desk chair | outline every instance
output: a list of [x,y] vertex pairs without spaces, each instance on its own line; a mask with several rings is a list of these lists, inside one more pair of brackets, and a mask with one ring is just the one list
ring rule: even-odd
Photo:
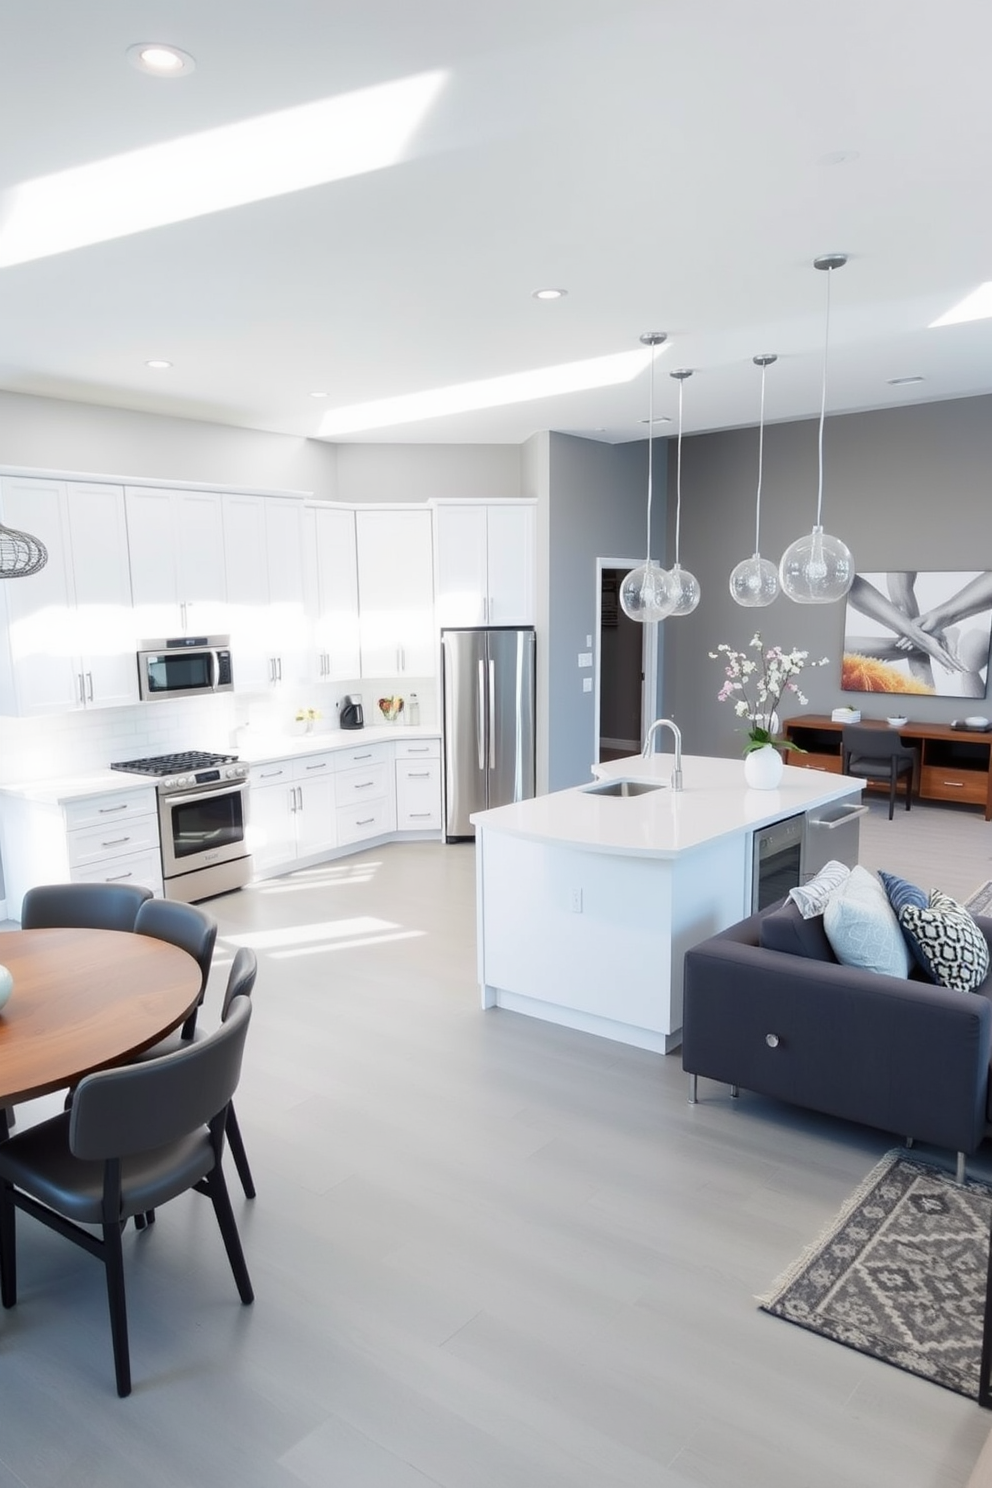
[[92,928],[129,932],[134,929],[136,917],[141,905],[153,897],[150,889],[131,885],[102,883],[66,883],[36,886],[28,890],[22,901],[21,922],[22,929],[53,928]]
[[905,809],[910,811],[913,779],[917,763],[917,750],[903,744],[896,729],[853,724],[844,726],[842,733],[842,773],[866,780],[887,780],[889,784],[889,821],[893,819],[894,806],[898,781],[902,776],[906,775]]
[[[251,1010],[250,998],[237,998],[227,1019],[212,1035],[158,1060],[101,1071],[85,1077],[77,1087],[71,1109],[0,1144],[0,1299],[6,1309],[16,1305],[16,1209],[20,1209],[104,1261],[118,1395],[130,1394],[131,1381],[121,1232],[128,1218],[194,1189],[211,1199],[242,1303],[251,1303],[254,1296],[224,1178],[221,1162],[227,1109],[238,1082]],[[102,1238],[84,1227],[97,1226]]]

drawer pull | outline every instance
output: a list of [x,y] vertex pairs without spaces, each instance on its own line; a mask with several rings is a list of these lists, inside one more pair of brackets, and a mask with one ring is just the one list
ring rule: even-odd
[[309,771],[327,768],[327,760],[316,764],[309,764],[304,767]]
[[123,880],[133,876],[133,872],[129,871],[121,874],[109,876],[103,881],[107,882],[113,882]]
[[941,783],[945,786],[953,788],[964,788],[966,782],[945,779]]
[[409,772],[407,778],[412,780],[413,779],[423,778],[428,779],[430,778],[430,774],[429,770],[424,772]]
[[118,839],[104,840],[100,846],[107,847],[124,844],[132,840],[129,835]]
[[428,811],[429,812],[410,813],[410,819],[426,818],[428,819],[432,817],[433,813]]
[[409,754],[418,753],[429,753],[429,746],[410,746],[407,751]]
[[366,825],[374,823],[376,817],[372,816],[374,817],[364,819],[360,819],[356,820],[355,825]]
[[372,757],[371,751],[361,754],[354,754],[350,757],[355,761],[368,759]]
[[356,783],[353,787],[353,789],[358,790],[374,787],[375,783],[374,781],[366,781],[368,782]]
[[129,803],[122,803],[122,804],[106,808],[98,808],[99,814],[109,814],[121,811],[125,811],[129,809]]
[[285,773],[282,769],[272,771],[264,771],[260,772],[260,778],[275,778],[281,776]]
[[778,1047],[780,1042],[778,1034],[773,1033],[768,1033],[765,1037],[765,1041],[768,1047],[773,1049]]

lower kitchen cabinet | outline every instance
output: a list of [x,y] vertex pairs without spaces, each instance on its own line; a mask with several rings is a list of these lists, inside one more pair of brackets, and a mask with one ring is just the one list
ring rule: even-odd
[[398,831],[441,831],[441,776],[440,741],[436,739],[398,742],[396,748],[395,775],[396,801],[396,825]]
[[156,792],[153,788],[143,787],[66,799],[28,799],[13,792],[0,795],[0,817],[7,912],[10,918],[19,919],[21,903],[28,889],[39,884],[66,882],[124,882],[146,887],[159,897],[163,891]]
[[264,875],[274,870],[285,871],[301,861],[329,853],[338,844],[334,796],[333,754],[325,754],[274,761],[254,766],[250,778],[248,839],[256,874]]

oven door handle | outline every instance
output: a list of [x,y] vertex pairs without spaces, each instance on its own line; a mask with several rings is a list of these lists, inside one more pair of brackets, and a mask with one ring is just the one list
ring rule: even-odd
[[243,783],[233,783],[227,787],[200,792],[186,792],[162,797],[162,804],[168,807],[184,803],[196,803],[238,794],[243,795],[247,794],[247,786]]

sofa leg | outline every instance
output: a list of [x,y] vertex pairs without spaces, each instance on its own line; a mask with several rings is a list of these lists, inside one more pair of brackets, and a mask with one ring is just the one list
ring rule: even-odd
[[907,1136],[905,1139],[905,1147],[909,1149],[913,1148],[915,1140],[912,1136]]
[[739,1098],[740,1088],[738,1084],[732,1084],[730,1090],[731,1099],[735,1099]]
[[688,1104],[697,1104],[697,1094],[698,1078],[696,1074],[690,1074],[689,1079],[689,1089]]
[[963,1186],[965,1181],[966,1163],[966,1154],[962,1151],[957,1152],[956,1177],[956,1182],[959,1186]]

